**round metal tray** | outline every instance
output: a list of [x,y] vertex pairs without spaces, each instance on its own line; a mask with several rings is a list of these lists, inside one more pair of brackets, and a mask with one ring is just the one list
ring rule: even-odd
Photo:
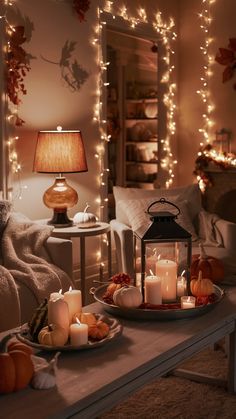
[[96,301],[102,304],[104,310],[115,316],[119,316],[127,319],[138,320],[172,320],[185,319],[199,316],[204,314],[208,312],[214,308],[221,300],[223,298],[224,292],[221,288],[216,285],[214,287],[215,300],[213,303],[209,303],[205,305],[201,305],[194,308],[186,309],[166,309],[162,310],[137,308],[122,308],[115,305],[109,304],[103,300],[103,296],[107,288],[107,284],[99,287],[95,289],[93,287],[90,291],[93,295]]
[[88,339],[88,344],[83,345],[79,346],[74,346],[68,343],[63,346],[53,346],[43,345],[32,341],[28,328],[27,324],[22,326],[22,330],[18,333],[16,333],[16,337],[22,342],[39,350],[48,351],[78,351],[96,348],[104,345],[121,335],[123,328],[119,321],[115,319],[102,314],[94,314],[97,320],[101,320],[107,323],[109,327],[109,333],[104,339],[98,340],[93,341]]

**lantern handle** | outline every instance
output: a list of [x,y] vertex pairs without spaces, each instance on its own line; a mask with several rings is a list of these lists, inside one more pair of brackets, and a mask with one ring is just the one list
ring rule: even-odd
[[176,218],[180,214],[180,210],[178,206],[173,203],[169,201],[164,198],[160,198],[160,200],[155,201],[148,206],[150,207],[148,207],[146,212],[151,215],[150,210],[150,208],[154,205],[158,203],[164,204],[168,204],[171,205],[176,208],[178,212],[177,213],[175,216]]

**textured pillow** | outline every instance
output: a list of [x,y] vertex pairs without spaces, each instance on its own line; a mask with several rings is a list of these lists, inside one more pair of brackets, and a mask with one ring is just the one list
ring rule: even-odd
[[204,210],[202,210],[199,214],[199,236],[204,245],[207,246],[222,247],[223,245],[223,239],[221,234],[217,227],[217,222],[220,218],[218,215],[210,213]]
[[[150,204],[157,199],[145,198],[147,199],[140,199],[122,200],[118,202],[118,206],[128,219],[128,225],[135,231],[143,225],[147,225],[148,226],[151,222],[148,214],[145,212]],[[180,210],[180,214],[176,220],[176,222],[192,235],[192,241],[198,240],[198,238],[191,220],[189,213],[187,202],[179,199],[175,199],[171,198],[171,202],[178,206]],[[169,205],[164,207],[167,211],[176,213],[175,209],[172,210]],[[157,208],[160,210],[160,207]]]
[[198,214],[202,208],[201,199],[201,192],[199,188],[198,184],[193,184],[188,186],[168,189],[165,188],[161,189],[153,189],[149,190],[138,188],[129,188],[121,187],[117,186],[113,187],[113,192],[116,204],[116,216],[117,220],[125,224],[128,224],[128,220],[126,212],[122,210],[122,205],[118,205],[120,200],[137,200],[147,198],[152,198],[153,200],[157,200],[163,197],[174,202],[177,198],[180,201],[188,201],[188,207],[189,215],[192,221],[193,221]]

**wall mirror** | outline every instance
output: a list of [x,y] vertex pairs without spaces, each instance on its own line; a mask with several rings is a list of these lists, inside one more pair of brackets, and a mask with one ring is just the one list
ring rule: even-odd
[[161,61],[161,57],[163,46],[160,38],[152,26],[147,23],[143,23],[141,28],[130,28],[127,22],[121,17],[113,17],[108,13],[103,13],[107,24],[103,26],[103,55],[108,63],[106,75],[107,82],[104,111],[107,122],[107,132],[109,139],[107,146],[107,165],[109,169],[107,182],[108,192],[108,220],[115,217],[113,192],[113,186],[135,187],[148,189],[152,189],[161,181],[161,144],[160,139],[165,137],[165,129],[166,111],[163,102],[164,86],[160,83],[163,73],[163,65]]

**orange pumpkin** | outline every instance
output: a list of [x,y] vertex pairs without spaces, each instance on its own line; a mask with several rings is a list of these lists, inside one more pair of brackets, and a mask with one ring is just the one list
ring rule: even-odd
[[218,259],[212,256],[208,256],[206,253],[204,248],[202,244],[200,246],[200,254],[197,255],[193,255],[192,259],[191,268],[191,277],[198,277],[199,271],[203,271],[202,272],[203,277],[208,278],[212,280],[212,282],[216,284],[221,282],[224,278],[224,266],[222,262]]
[[[8,340],[12,338],[12,335],[6,335],[0,343],[0,392],[5,394],[25,388],[30,382],[34,372],[34,368],[33,363],[31,359],[31,352],[30,354],[25,344],[20,344],[17,349],[17,341],[15,346],[10,344],[8,348],[7,344]],[[25,347],[22,349],[22,345]]]
[[197,297],[205,297],[210,295],[213,294],[214,290],[213,282],[208,278],[203,278],[202,273],[202,271],[199,271],[198,278],[193,278],[190,283],[190,288],[192,295],[196,296]]

